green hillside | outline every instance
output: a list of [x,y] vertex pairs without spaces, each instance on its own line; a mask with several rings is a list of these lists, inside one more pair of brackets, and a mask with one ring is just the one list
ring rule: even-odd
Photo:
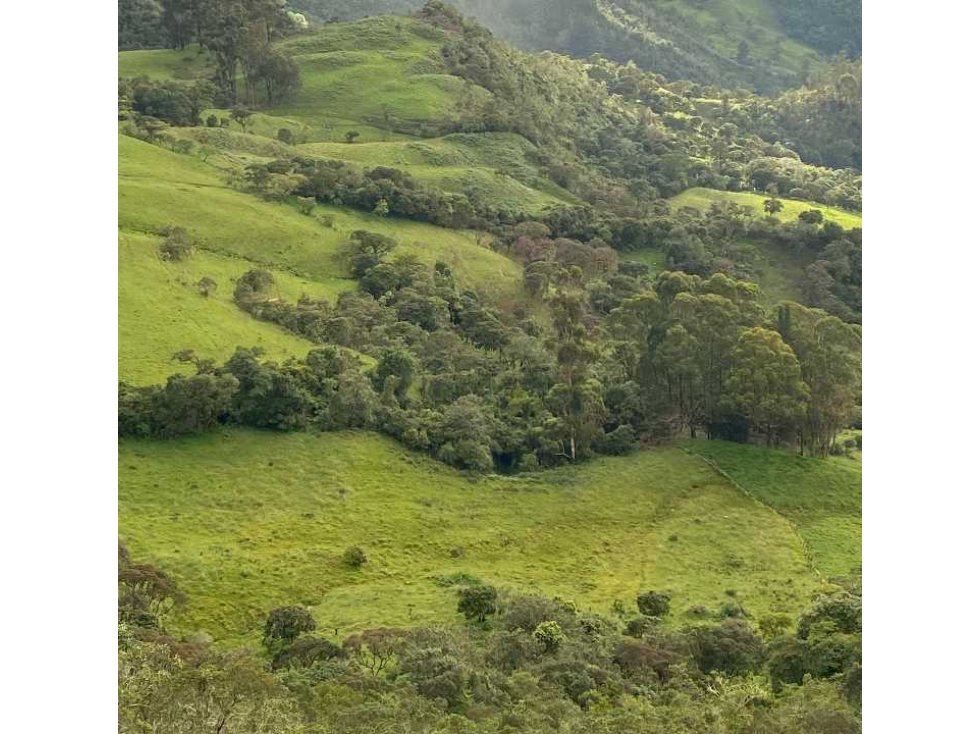
[[[734,593],[755,620],[769,613],[798,613],[821,584],[807,566],[804,547],[792,522],[745,497],[701,461],[676,449],[663,449],[520,478],[491,477],[475,481],[369,433],[279,435],[238,431],[172,442],[124,442],[120,449],[120,535],[135,555],[168,570],[191,601],[177,618],[186,630],[205,629],[225,642],[255,638],[266,611],[276,605],[300,603],[310,606],[324,629],[346,632],[369,627],[434,623],[453,618],[456,594],[443,579],[467,574],[501,586],[567,598],[582,608],[607,614],[616,598],[630,608],[637,592],[651,587],[670,591],[679,622],[687,609],[700,605],[714,611]],[[345,568],[340,556],[353,544],[363,548],[370,561],[361,571]]]
[[[697,187],[689,189],[671,199],[671,203],[677,207],[691,207],[705,211],[714,203],[734,203],[740,206],[749,207],[760,216],[765,216],[764,202],[771,197],[750,192],[731,192]],[[809,210],[816,210],[822,213],[824,220],[836,223],[845,228],[858,228],[862,226],[862,214],[816,203],[782,198],[783,209],[776,215],[780,221],[791,222],[798,219],[799,214]]]
[[[472,287],[508,289],[519,272],[515,263],[477,244],[477,234],[437,228],[423,223],[390,220],[336,207],[318,206],[313,216],[302,216],[295,207],[282,203],[269,202],[230,188],[216,169],[190,156],[180,155],[122,135],[119,140],[119,171],[120,229],[150,234],[172,224],[185,227],[208,250],[226,253],[294,272],[308,278],[329,283],[347,275],[335,256],[337,248],[355,230],[363,229],[393,236],[404,252],[415,254],[424,262],[446,261]],[[330,217],[331,227],[324,227],[316,217]]]
[[692,445],[692,450],[714,462],[743,488],[794,523],[805,542],[817,569],[829,575],[843,576],[861,568],[861,465],[858,460],[839,457],[823,460],[782,452],[772,452],[756,446],[738,446],[721,442],[700,441]]
[[[172,357],[178,350],[193,349],[198,356],[223,362],[240,346],[261,346],[269,358],[280,360],[290,356],[305,356],[312,344],[278,328],[252,319],[235,305],[233,295],[236,280],[253,266],[247,261],[199,250],[183,262],[164,262],[159,256],[158,247],[163,238],[122,232],[119,239],[119,378],[136,385],[163,383],[169,375],[182,370]],[[339,290],[349,288],[350,281],[327,283],[304,279],[282,271],[275,271],[276,286],[280,298],[295,300],[304,294],[317,298],[335,298]],[[208,297],[201,296],[197,285],[205,277],[218,284],[216,292]]]
[[[534,51],[547,49],[585,58],[597,52],[622,62],[633,60],[640,66],[675,79],[768,89],[792,85],[808,70],[820,63],[820,52],[828,56],[842,50],[859,53],[859,2],[805,4],[794,0],[709,0],[694,3],[677,0],[455,0],[454,5],[467,15],[475,18],[508,42]],[[425,0],[298,0],[292,4],[320,21],[335,17],[346,20],[387,13],[410,13],[421,7]]]
[[[118,396],[119,732],[537,734],[541,732],[859,734],[861,703],[861,514],[862,266],[860,61],[828,58],[837,49],[853,54],[853,0],[429,0],[416,16],[360,16],[418,11],[423,0],[249,0],[167,3],[120,0],[118,101],[119,392]],[[784,204],[777,217],[766,218],[763,205],[773,195]]]

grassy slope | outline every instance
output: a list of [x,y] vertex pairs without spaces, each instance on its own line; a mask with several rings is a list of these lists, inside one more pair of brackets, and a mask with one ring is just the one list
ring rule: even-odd
[[[256,321],[239,309],[233,302],[234,281],[253,266],[246,261],[198,250],[187,260],[177,263],[163,262],[157,253],[161,238],[133,233],[121,233],[119,240],[119,378],[133,384],[162,383],[169,375],[189,368],[171,360],[173,353],[189,347],[201,356],[222,361],[228,358],[237,346],[261,346],[269,358],[280,360],[290,356],[305,356],[312,344],[268,323]],[[279,271],[274,273],[279,297],[294,301],[304,293],[317,298],[335,298],[339,286],[332,283],[319,283]],[[209,277],[218,284],[217,292],[208,299],[200,295],[195,285],[202,277]]]
[[344,160],[368,166],[386,166],[404,170],[422,182],[450,191],[475,193],[479,199],[500,207],[537,213],[549,206],[577,202],[574,196],[538,174],[537,169],[528,162],[528,155],[535,147],[519,135],[504,133],[484,133],[480,134],[455,134],[443,137],[403,142],[380,142],[360,144],[332,143],[315,143],[298,146],[304,152],[319,156]]
[[382,123],[438,121],[455,116],[456,101],[467,85],[462,79],[441,73],[438,51],[442,42],[441,32],[423,24],[403,18],[385,17],[344,24],[329,25],[319,32],[286,40],[279,45],[299,63],[304,84],[296,98],[272,112],[321,125],[324,120],[376,122]]
[[[239,431],[170,442],[123,442],[120,451],[120,535],[136,556],[170,571],[191,600],[177,622],[186,629],[204,628],[222,640],[255,639],[266,610],[290,602],[310,605],[323,628],[347,631],[373,626],[445,621],[454,617],[455,594],[434,582],[438,576],[465,572],[496,584],[569,598],[582,607],[606,613],[617,598],[633,609],[635,594],[650,588],[670,591],[677,620],[694,604],[716,610],[731,589],[755,618],[770,612],[797,613],[820,583],[807,566],[803,545],[789,521],[741,494],[701,461],[676,449],[661,449],[536,475],[475,481],[374,434],[278,434]],[[344,568],[340,558],[346,547],[360,545],[371,560],[360,572]]]
[[[764,215],[763,203],[770,197],[764,195],[748,192],[727,192],[697,187],[686,190],[670,200],[675,207],[689,207],[706,210],[714,203],[730,202],[753,209],[760,216]],[[819,210],[827,221],[833,221],[848,229],[862,227],[862,214],[833,207],[809,202],[786,199],[781,199],[784,209],[776,216],[783,221],[795,221],[800,213],[813,209]]]
[[785,451],[772,451],[756,446],[745,446],[717,441],[700,441],[689,444],[693,451],[714,461],[748,492],[796,524],[816,567],[827,575],[844,575],[861,565],[861,462],[857,459],[840,458],[820,459],[799,456]]
[[462,283],[468,286],[496,292],[508,292],[519,283],[520,269],[514,262],[478,244],[476,233],[453,231],[407,220],[384,219],[351,210],[320,206],[315,214],[332,216],[334,223],[330,229],[286,204],[268,202],[226,186],[216,170],[193,157],[178,155],[141,141],[119,137],[119,167],[120,229],[149,234],[173,223],[184,227],[209,250],[228,253],[298,273],[311,280],[337,284],[344,273],[335,252],[354,230],[365,229],[386,234],[399,241],[399,251],[413,253],[429,264],[441,259],[451,265]]
[[146,76],[152,79],[176,79],[191,80],[209,78],[210,69],[206,54],[199,53],[197,45],[180,50],[160,49],[118,52],[118,77],[133,77]]

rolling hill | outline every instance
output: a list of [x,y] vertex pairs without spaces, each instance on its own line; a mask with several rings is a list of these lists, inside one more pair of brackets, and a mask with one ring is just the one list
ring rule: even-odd
[[[176,617],[186,632],[204,629],[225,643],[255,640],[267,609],[296,602],[312,607],[322,627],[349,632],[364,628],[441,622],[453,618],[457,585],[472,577],[519,591],[562,596],[582,608],[608,615],[616,598],[629,607],[637,593],[646,588],[666,589],[673,597],[677,623],[698,619],[683,613],[700,606],[715,614],[722,603],[735,598],[755,620],[773,613],[797,614],[822,586],[819,571],[838,572],[859,559],[859,520],[835,527],[820,497],[823,475],[801,471],[788,475],[796,502],[784,516],[785,500],[771,509],[746,496],[697,457],[669,447],[534,475],[474,479],[405,450],[391,440],[364,433],[282,435],[237,431],[171,442],[125,441],[120,448],[120,536],[134,554],[168,570],[191,601]],[[768,474],[755,479],[761,458],[746,447],[719,444],[722,465],[743,480],[761,499],[784,496],[789,485]],[[341,556],[350,546],[361,546],[370,561],[360,571],[345,567]],[[859,474],[840,472],[839,493],[858,491]],[[818,541],[848,538],[847,550],[834,550]],[[793,457],[766,452],[765,458],[779,468]],[[807,557],[807,543],[814,545],[813,567]]]
[[[135,555],[169,571],[190,601],[175,617],[182,631],[206,630],[224,643],[256,642],[262,617],[272,606],[296,603],[311,606],[322,627],[340,630],[440,622],[453,618],[457,587],[478,578],[501,587],[565,597],[584,609],[609,614],[612,600],[628,605],[643,588],[662,588],[673,596],[678,623],[710,615],[735,598],[755,621],[769,614],[798,614],[830,578],[859,566],[859,471],[839,462],[796,462],[790,454],[716,443],[664,448],[536,473],[475,479],[371,432],[273,434],[233,430],[173,441],[123,441],[120,447],[120,536]],[[477,291],[492,301],[515,300],[533,313],[547,308],[525,298],[522,263],[487,246],[489,233],[445,228],[322,202],[303,214],[294,195],[263,198],[245,184],[248,167],[296,157],[397,170],[435,190],[464,194],[516,215],[541,217],[558,207],[584,203],[555,181],[553,151],[511,130],[457,130],[473,108],[491,99],[491,91],[447,70],[440,56],[445,31],[409,19],[386,17],[330,25],[276,43],[297,63],[304,84],[293,99],[253,113],[240,125],[169,127],[174,140],[189,144],[182,152],[122,134],[119,139],[120,269],[120,377],[137,384],[157,383],[180,368],[170,357],[183,348],[220,361],[240,346],[262,346],[273,360],[303,355],[313,344],[245,313],[233,301],[234,280],[255,266],[272,271],[278,300],[293,303],[302,295],[330,300],[356,286],[337,252],[357,229],[387,235],[427,265],[447,263],[462,289]],[[184,50],[136,50],[119,53],[120,75],[189,81],[204,79],[207,57],[192,47]],[[670,206],[706,209],[713,200],[758,207],[764,196],[697,187],[670,200]],[[157,254],[161,230],[174,225],[186,228],[196,249],[185,262],[162,262]],[[851,227],[861,216],[839,209],[788,200],[782,218],[791,222],[802,209],[817,208],[829,219]],[[635,126],[641,114],[607,93],[603,99],[625,125]],[[370,562],[359,572],[345,567],[340,556],[354,544],[363,548]],[[665,263],[662,248],[624,254],[659,269]],[[790,278],[797,264],[778,261],[770,283]],[[218,284],[217,293],[203,298],[195,285],[206,275]],[[818,498],[825,483],[833,484],[841,505]],[[597,150],[586,164],[600,171],[605,151]],[[202,117],[228,118],[224,108],[204,110]]]
[[[796,85],[826,57],[842,52],[860,55],[860,2],[852,0],[820,0],[816,2],[757,0],[517,0],[456,0],[453,4],[509,42],[530,50],[549,50],[585,58],[597,53],[623,63],[630,61],[675,80],[684,79],[730,87],[745,86],[767,91]],[[317,20],[349,20],[388,13],[410,14],[422,6],[425,0],[298,0],[293,4]]]

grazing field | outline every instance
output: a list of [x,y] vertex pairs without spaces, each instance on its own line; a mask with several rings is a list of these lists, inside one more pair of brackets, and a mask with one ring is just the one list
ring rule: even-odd
[[172,79],[193,80],[209,78],[211,71],[208,55],[200,52],[196,45],[181,50],[161,49],[147,49],[118,52],[118,77],[135,77],[146,76],[152,79]]
[[[728,202],[751,208],[761,216],[765,214],[763,205],[769,196],[748,192],[731,192],[695,187],[685,191],[669,200],[676,207],[689,207],[706,210],[714,203]],[[862,214],[820,204],[781,198],[784,209],[776,216],[783,221],[795,221],[800,213],[814,209],[821,212],[826,220],[835,222],[846,229],[862,227]]]
[[[457,101],[468,88],[471,94],[479,94],[462,79],[446,74],[439,56],[439,49],[444,39],[442,32],[425,24],[405,18],[382,17],[345,24],[329,24],[315,35],[301,36],[280,42],[279,48],[292,56],[300,66],[304,85],[295,99],[273,111],[316,125],[331,117],[357,122],[380,124],[383,128],[396,130],[405,125],[413,127],[419,123],[444,123],[459,116]],[[340,140],[344,131],[332,125]]]
[[[233,296],[236,280],[254,265],[246,261],[199,250],[182,262],[164,262],[159,255],[159,245],[163,238],[133,233],[119,233],[119,378],[132,384],[159,384],[174,372],[189,371],[191,366],[173,361],[172,354],[183,349],[192,349],[201,357],[224,361],[240,346],[264,348],[267,357],[278,361],[291,356],[304,356],[313,345],[273,325],[255,320],[235,305]],[[303,279],[286,272],[275,271],[277,296],[292,302],[304,294],[317,298],[334,298],[340,291],[354,286],[352,281],[319,282]],[[217,283],[217,290],[209,297],[202,296],[196,284],[205,276]]]
[[[270,202],[230,188],[216,169],[191,156],[177,154],[138,140],[119,136],[119,227],[131,232],[154,233],[169,225],[182,225],[205,250],[229,254],[291,272],[310,280],[333,282],[347,274],[336,250],[354,231],[362,229],[385,234],[400,242],[397,251],[414,254],[430,265],[440,260],[449,264],[462,284],[482,291],[505,294],[520,286],[520,268],[516,263],[478,243],[479,233],[450,230],[414,221],[387,219],[339,207],[317,206],[312,216],[305,216],[289,203]],[[332,226],[325,226],[318,220],[328,216]]]
[[802,456],[786,451],[774,451],[755,446],[746,446],[717,441],[699,441],[689,443],[690,450],[713,461],[749,493],[793,522],[804,540],[816,569],[829,576],[843,576],[861,566],[861,462],[858,458],[834,457],[823,459]]
[[[167,442],[124,441],[120,447],[120,537],[135,555],[170,572],[190,600],[175,620],[185,630],[205,629],[222,641],[256,640],[267,609],[296,602],[311,606],[323,629],[346,631],[383,625],[408,625],[453,620],[456,599],[450,577],[467,574],[504,587],[567,598],[582,607],[610,615],[617,599],[633,614],[636,594],[649,588],[667,591],[673,596],[673,624],[692,621],[686,610],[701,605],[715,614],[722,603],[736,600],[756,619],[770,613],[799,613],[821,582],[808,566],[802,541],[789,520],[745,496],[698,458],[671,447],[534,475],[473,479],[370,433],[282,434],[236,431]],[[354,544],[365,550],[370,562],[360,570],[347,569],[340,557]]]
[[479,200],[495,207],[533,214],[539,213],[549,206],[580,203],[575,197],[541,175],[528,158],[537,151],[531,143],[518,135],[507,133],[482,133],[478,134],[455,134],[443,137],[402,142],[332,143],[314,143],[297,146],[303,152],[321,157],[338,159],[369,166],[386,166],[406,171],[421,182],[449,191],[470,193]]

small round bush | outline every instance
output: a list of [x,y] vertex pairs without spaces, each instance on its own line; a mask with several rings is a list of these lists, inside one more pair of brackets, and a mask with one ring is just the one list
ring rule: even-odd
[[641,614],[651,617],[663,617],[669,614],[670,606],[670,596],[664,593],[653,591],[649,591],[637,597],[637,605]]
[[343,555],[343,560],[346,565],[352,568],[358,569],[364,566],[369,561],[364,551],[359,546],[354,546],[347,549]]

